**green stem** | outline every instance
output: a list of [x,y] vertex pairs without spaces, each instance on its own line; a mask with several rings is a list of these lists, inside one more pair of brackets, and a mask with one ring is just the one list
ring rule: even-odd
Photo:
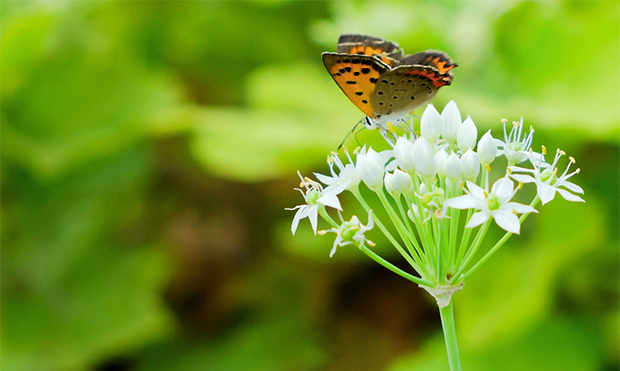
[[449,305],[443,308],[440,308],[440,314],[446,345],[450,369],[450,371],[461,371],[461,367],[458,347],[456,335],[452,300]]
[[[414,269],[418,270],[419,265],[403,248],[379,219],[376,214],[372,217],[374,222],[397,250]],[[368,213],[370,210],[370,208],[366,201],[364,200],[359,191],[352,191],[352,192],[358,201],[364,208]]]
[[403,271],[385,260],[375,253],[369,249],[365,245],[361,245],[360,250],[376,262],[393,272],[399,275],[404,278],[409,280],[419,285],[425,285],[430,287],[434,284],[429,281],[417,277]]
[[454,282],[459,281],[459,278],[475,255],[483,239],[484,238],[489,227],[492,219],[489,219],[486,223],[481,226],[471,248],[468,252],[463,263],[459,262],[459,267],[453,278]]

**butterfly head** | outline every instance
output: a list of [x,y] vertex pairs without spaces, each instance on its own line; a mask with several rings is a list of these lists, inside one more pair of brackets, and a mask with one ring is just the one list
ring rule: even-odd
[[366,116],[363,120],[364,125],[366,129],[373,130],[377,129],[379,127],[378,122],[377,122],[370,117],[368,116]]

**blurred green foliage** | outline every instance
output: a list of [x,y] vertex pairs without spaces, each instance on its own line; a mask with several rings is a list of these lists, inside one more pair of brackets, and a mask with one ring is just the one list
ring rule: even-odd
[[[335,370],[447,370],[436,306],[421,290],[346,248],[329,260],[330,238],[316,238],[304,222],[295,238],[290,236],[291,213],[282,210],[300,203],[295,170],[326,172],[325,157],[362,115],[335,86],[320,63],[320,52],[334,49],[339,33],[366,33],[396,40],[409,53],[429,48],[446,50],[459,64],[452,87],[442,89],[434,103],[440,107],[454,98],[464,115],[471,114],[478,126],[499,134],[501,118],[524,119],[536,128],[535,146],[559,147],[575,157],[583,171],[574,180],[585,188],[586,205],[556,200],[528,219],[520,236],[514,238],[454,296],[463,367],[467,370],[618,370],[618,268],[620,89],[620,3],[607,1],[491,2],[303,2],[281,1],[225,2],[53,2],[6,1],[1,4],[1,37],[2,293],[2,365],[4,370]],[[378,144],[376,133],[362,132],[359,141]],[[379,238],[377,251],[400,264]]]

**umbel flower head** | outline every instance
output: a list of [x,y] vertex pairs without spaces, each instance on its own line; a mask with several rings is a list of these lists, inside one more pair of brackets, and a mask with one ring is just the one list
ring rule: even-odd
[[[308,218],[316,235],[319,216],[332,227],[318,234],[336,233],[330,256],[334,254],[338,246],[354,245],[374,260],[396,273],[422,286],[436,298],[440,308],[449,305],[452,294],[460,290],[465,280],[513,234],[519,234],[523,223],[529,214],[538,212],[535,208],[539,201],[546,205],[558,192],[565,200],[582,202],[583,189],[568,180],[579,173],[579,169],[570,173],[570,166],[576,161],[571,157],[565,171],[560,175],[556,166],[565,153],[558,150],[551,165],[544,160],[545,149],[540,153],[533,152],[534,128],[524,133],[524,118],[514,122],[510,131],[506,129],[507,120],[503,119],[504,131],[502,140],[494,138],[490,130],[478,137],[479,131],[472,116],[463,117],[455,101],[450,101],[440,114],[432,104],[427,106],[416,129],[413,121],[396,123],[387,128],[401,127],[404,133],[381,129],[386,146],[380,150],[364,146],[354,152],[356,160],[345,150],[346,164],[335,153],[328,157],[329,175],[315,174],[326,187],[308,178],[302,178],[302,194],[306,203],[289,210],[296,210],[291,229],[294,234],[301,219]],[[365,236],[375,224],[383,235],[418,275],[413,275],[398,268],[377,255],[369,248],[375,245]],[[338,199],[339,193],[349,191],[369,214],[367,226],[362,225],[356,216],[345,222],[341,214],[346,214]],[[482,257],[475,255],[493,223],[507,233]],[[529,205],[513,201],[519,192],[532,183],[536,186],[536,195]],[[372,201],[384,209],[382,218],[370,211]],[[330,216],[326,206],[337,210],[339,223]],[[362,184],[371,192],[362,192]],[[493,174],[502,174],[496,179],[492,179]]]

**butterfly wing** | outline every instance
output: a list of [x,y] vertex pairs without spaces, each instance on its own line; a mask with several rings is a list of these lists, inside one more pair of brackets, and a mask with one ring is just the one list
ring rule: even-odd
[[338,53],[355,55],[358,54],[372,56],[377,55],[386,64],[393,67],[397,66],[403,57],[403,52],[398,43],[388,41],[382,38],[374,37],[366,35],[352,34],[344,34],[339,37],[337,51]]
[[372,117],[374,112],[371,96],[381,75],[390,70],[390,67],[381,61],[374,57],[365,55],[352,55],[340,53],[332,53],[326,52],[321,55],[326,68],[334,80],[349,99],[365,114]]
[[372,92],[370,101],[374,109],[375,117],[380,117],[384,115],[400,115],[404,116],[408,114],[416,108],[431,100],[441,86],[449,85],[451,80],[449,81],[444,80],[446,76],[441,74],[439,70],[432,66],[417,65],[409,66],[401,65],[381,75],[377,83],[376,88]]
[[458,66],[446,53],[436,50],[428,50],[426,51],[407,56],[401,60],[401,65],[416,65],[431,66],[437,69],[441,75],[445,75],[447,81],[451,82],[453,78],[451,70]]

